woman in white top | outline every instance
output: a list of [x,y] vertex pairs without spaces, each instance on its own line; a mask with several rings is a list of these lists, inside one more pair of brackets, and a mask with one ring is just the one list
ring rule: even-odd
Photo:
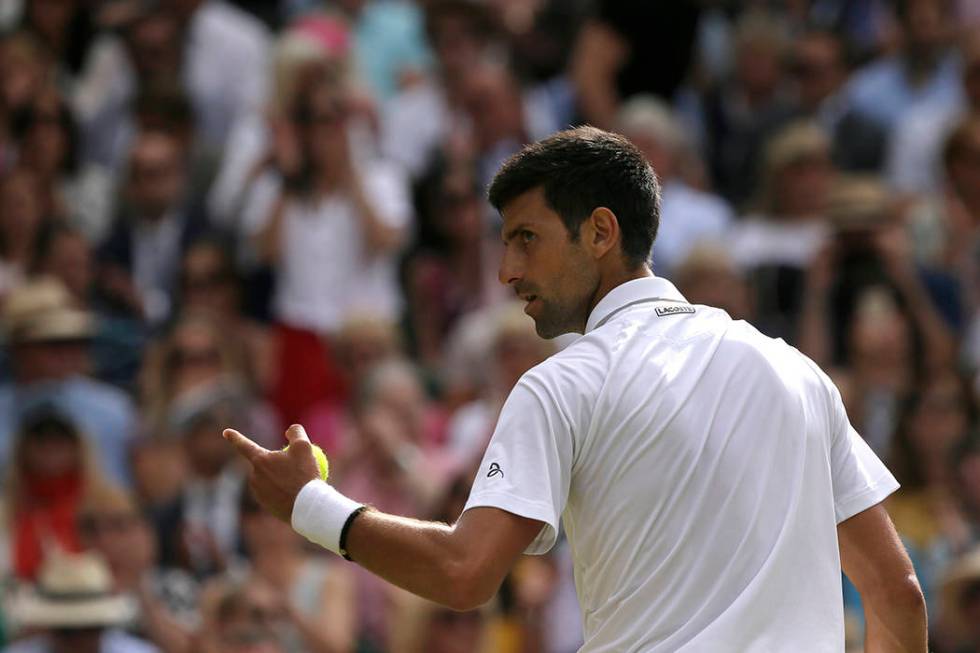
[[366,311],[385,317],[397,317],[401,302],[396,275],[396,257],[412,214],[405,181],[392,168],[380,162],[360,163],[352,157],[348,134],[348,96],[342,84],[326,74],[309,81],[299,92],[289,120],[277,125],[275,136],[275,171],[266,172],[250,189],[246,223],[259,259],[274,266],[276,273],[273,307],[274,316],[285,325],[322,334],[334,333],[352,314]]

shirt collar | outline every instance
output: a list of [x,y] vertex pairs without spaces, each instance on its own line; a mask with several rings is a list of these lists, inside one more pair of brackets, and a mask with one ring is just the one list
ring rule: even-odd
[[605,295],[592,310],[587,322],[585,333],[588,333],[598,327],[602,321],[608,318],[615,312],[631,304],[642,301],[662,300],[682,302],[687,301],[674,285],[670,281],[656,276],[651,276],[628,281],[614,288]]

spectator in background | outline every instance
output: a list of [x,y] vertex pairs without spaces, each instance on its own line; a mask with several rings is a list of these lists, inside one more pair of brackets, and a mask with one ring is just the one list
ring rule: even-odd
[[[405,625],[395,630],[395,640],[390,650],[397,650],[406,653],[468,653],[476,651],[506,651],[515,650],[512,641],[506,642],[510,647],[493,646],[494,641],[490,634],[488,611],[479,609],[464,612],[454,611],[412,596],[405,599],[406,606],[400,619]],[[498,640],[498,644],[505,643]]]
[[[495,172],[506,159],[526,143],[541,138],[561,128],[551,105],[535,101],[539,97],[526,94],[513,74],[507,67],[486,62],[469,72],[463,88],[463,108],[472,130],[469,135],[472,145],[478,180],[482,188],[487,188]],[[498,220],[495,213],[492,220]]]
[[188,473],[188,464],[181,442],[175,438],[146,436],[136,440],[131,449],[131,464],[133,479],[133,493],[139,504],[147,515],[154,516],[167,512],[177,501]]
[[[938,311],[926,282],[928,273],[916,265],[909,239],[896,206],[882,185],[874,180],[845,178],[838,181],[829,192],[826,209],[831,233],[809,267],[802,288],[802,315],[800,321],[800,348],[820,365],[863,365],[861,372],[876,380],[868,383],[889,387],[886,414],[894,414],[894,402],[910,389],[909,384],[915,375],[943,371],[950,365],[954,355],[952,334]],[[862,432],[874,447],[880,447],[890,436],[890,429],[864,424]],[[860,304],[865,304],[863,319],[857,319]],[[860,358],[851,349],[852,345],[862,347]],[[877,323],[882,332],[874,333]]]
[[[980,298],[976,291],[977,281],[980,277],[977,218],[980,214],[980,194],[976,191],[980,179],[977,163],[980,152],[980,120],[969,117],[954,127],[946,140],[942,155],[945,178],[943,191],[918,201],[911,207],[907,221],[907,237],[912,254],[946,323],[963,334],[961,360],[974,371],[980,358],[980,321],[977,317]],[[921,316],[930,317],[929,311],[918,311]],[[922,333],[936,333],[935,328]],[[923,275],[921,271],[926,271],[931,277]]]
[[[980,437],[974,432],[957,446],[952,459],[955,495],[959,498],[961,513],[966,521],[965,528],[961,539],[971,547],[980,543]],[[975,387],[973,405],[977,404]]]
[[53,213],[67,219],[74,225],[82,229],[89,239],[96,243],[105,235],[111,213],[111,179],[103,169],[94,165],[83,165],[79,158],[79,135],[71,112],[65,101],[52,86],[39,94],[31,104],[18,114],[13,128],[17,139],[19,164],[36,174],[39,185],[43,188],[42,195],[53,198]]
[[91,245],[83,232],[64,223],[58,223],[42,230],[36,246],[33,261],[30,267],[32,275],[50,276],[60,281],[70,293],[74,302],[79,306],[85,307],[91,299],[94,279],[94,263]]
[[[225,576],[214,579],[213,584],[234,583],[236,578],[241,585],[261,587],[281,623],[280,640],[287,653],[349,653],[353,650],[356,624],[356,602],[351,568],[334,559],[314,554],[304,547],[304,541],[290,527],[261,509],[249,492],[243,492],[241,509],[241,527],[248,560],[243,560],[240,567],[233,567]],[[216,591],[213,587],[204,591]]]
[[[368,306],[388,316],[398,311],[397,293],[394,289],[391,253],[399,247],[411,216],[403,182],[396,172],[380,161],[364,165],[354,159],[347,136],[349,112],[347,90],[331,79],[320,77],[303,90],[289,124],[277,146],[278,176],[260,179],[253,190],[250,222],[260,256],[281,266],[274,303],[277,317],[285,323],[323,333],[335,331],[348,313],[357,306]],[[319,260],[329,269],[314,270],[309,264]],[[329,243],[340,245],[341,249],[327,254]],[[323,289],[333,288],[333,296],[323,296]],[[303,247],[316,247],[316,251],[305,255]]]
[[196,581],[183,570],[158,566],[157,546],[152,527],[129,494],[117,488],[106,486],[90,494],[83,502],[78,512],[78,523],[83,547],[100,555],[106,562],[112,575],[113,590],[127,596],[134,601],[137,609],[125,627],[127,631],[152,642],[165,653],[190,653],[193,631],[199,624],[197,600],[198,589]]
[[136,425],[136,414],[131,400],[122,391],[90,378],[88,344],[93,332],[92,316],[89,312],[76,308],[65,286],[52,279],[40,278],[26,283],[8,297],[3,308],[3,326],[11,358],[12,380],[0,386],[0,460],[6,462],[16,424],[24,414],[40,404],[52,404],[72,419],[89,438],[102,467],[112,480],[125,486],[129,484],[128,448]]
[[671,102],[674,93],[684,80],[693,57],[695,37],[701,7],[696,3],[647,3],[628,0],[602,0],[595,4],[595,14],[582,26],[570,61],[570,74],[575,86],[582,117],[590,124],[605,129],[613,128],[619,102],[635,94],[653,94]]
[[914,108],[935,102],[944,103],[955,102],[959,87],[959,67],[955,55],[948,47],[952,24],[950,2],[946,0],[896,0],[894,7],[900,30],[900,52],[874,60],[855,73],[848,85],[847,96],[851,106],[878,121],[888,132],[892,132]]
[[516,74],[525,84],[530,84],[555,97],[559,105],[560,125],[566,125],[574,122],[575,105],[574,86],[567,71],[581,24],[591,8],[588,3],[581,0],[490,0],[488,4],[495,15],[494,20],[501,31]]
[[463,108],[469,74],[485,60],[493,38],[491,13],[482,4],[458,0],[437,0],[428,4],[425,13],[425,29],[436,59],[436,66],[432,75],[423,82],[404,89],[388,102],[383,114],[381,148],[387,158],[403,167],[413,180],[422,177],[433,161],[441,146],[454,134],[466,131],[466,119]]
[[180,86],[190,99],[195,115],[195,132],[199,147],[206,151],[221,151],[236,116],[259,106],[266,88],[267,33],[258,21],[222,0],[176,0],[165,5],[139,0],[120,0],[107,6],[112,12],[113,27],[122,33],[122,42],[111,36],[103,36],[94,44],[91,61],[81,79],[75,96],[86,135],[87,157],[116,169],[123,161],[132,132],[132,103],[141,90],[160,84]]
[[745,12],[735,25],[734,44],[734,70],[731,78],[722,81],[706,91],[695,116],[687,116],[702,129],[698,141],[702,144],[716,190],[738,209],[758,191],[758,175],[762,150],[769,137],[786,124],[792,117],[793,109],[785,82],[783,61],[787,45],[785,26],[773,17],[765,13]]
[[58,65],[59,76],[69,80],[75,77],[82,68],[90,45],[94,35],[92,20],[92,12],[86,10],[85,3],[80,0],[52,0],[48,2],[28,2],[22,9],[23,13],[21,17],[22,29],[34,36]]
[[442,367],[443,343],[460,316],[470,311],[495,302],[503,296],[505,291],[497,279],[499,239],[485,228],[484,203],[479,187],[468,166],[448,164],[441,167],[429,180],[418,232],[418,241],[406,257],[404,268],[408,317],[414,353],[419,361],[434,371]]
[[204,149],[220,151],[225,145],[229,131],[238,116],[258,108],[267,95],[269,36],[264,26],[252,16],[224,0],[170,0],[169,6],[176,15],[180,28],[183,65],[180,78],[196,114],[196,138]]
[[685,167],[693,153],[681,127],[666,104],[650,96],[635,96],[625,102],[616,117],[616,130],[631,140],[640,150],[657,173],[661,186],[661,203],[660,224],[652,252],[653,268],[658,276],[671,278],[676,267],[701,240],[719,240],[729,228],[733,218],[730,207],[719,197],[692,187],[685,180]]
[[[189,206],[205,208],[208,195],[215,176],[221,152],[206,149],[195,135],[194,113],[190,100],[177,84],[159,83],[142,89],[134,99],[132,110],[134,131],[127,143],[132,144],[139,133],[150,132],[163,132],[175,137],[184,156],[187,181],[185,200]],[[209,219],[216,227],[220,227],[209,215]]]
[[853,312],[846,324],[846,341],[849,351],[844,370],[840,373],[844,378],[843,384],[847,390],[847,405],[855,426],[875,452],[887,459],[892,446],[899,419],[900,406],[914,386],[918,361],[915,350],[914,329],[910,316],[902,311],[888,291],[880,287],[865,287],[857,297]]
[[122,317],[107,310],[95,287],[96,263],[92,245],[83,232],[65,223],[57,223],[44,229],[38,242],[31,274],[51,276],[61,282],[70,293],[77,307],[91,311],[95,320],[95,328],[91,345],[92,373],[94,377],[128,390],[137,375],[146,342],[144,326],[139,322]]
[[202,653],[288,653],[282,637],[283,613],[275,595],[262,585],[254,583],[232,583],[219,586],[202,598],[203,625],[195,640],[196,650]]
[[395,360],[382,361],[368,372],[357,391],[354,408],[357,433],[357,439],[349,445],[345,459],[347,463],[337,484],[360,496],[373,497],[371,504],[403,507],[408,515],[424,516],[443,492],[456,463],[441,450],[446,438],[446,415],[426,397],[416,369],[406,362]]
[[980,117],[980,28],[975,28],[963,37],[960,49],[962,99],[933,101],[911,109],[896,126],[891,135],[886,173],[889,185],[896,190],[909,194],[923,196],[941,191],[943,177],[942,152],[944,144],[955,127],[970,117]]
[[908,230],[916,261],[921,265],[938,271],[953,279],[957,287],[953,293],[950,323],[957,327],[969,324],[970,334],[966,338],[966,350],[969,361],[977,361],[975,331],[977,309],[980,305],[980,295],[977,291],[977,281],[980,277],[980,189],[980,165],[980,117],[974,117],[957,124],[947,138],[943,150],[944,187],[942,191],[913,204],[909,211]]
[[19,169],[0,177],[0,301],[13,290],[23,283],[38,243],[41,231],[48,218],[47,209],[41,191],[41,186],[36,175],[26,169]]
[[353,38],[354,54],[359,76],[366,85],[369,95],[383,104],[401,89],[420,79],[427,69],[429,62],[428,46],[425,40],[423,10],[416,3],[404,0],[334,0],[333,4],[349,24]]
[[255,372],[245,343],[232,332],[225,330],[224,325],[210,312],[199,312],[184,313],[163,337],[150,347],[141,376],[141,409],[147,431],[154,436],[165,436],[172,427],[175,417],[188,405],[192,406],[202,396],[218,390],[227,393],[241,395],[248,407],[237,418],[250,421],[257,433],[277,438],[280,426],[270,407],[258,399]]
[[799,312],[803,274],[821,247],[828,231],[825,215],[825,202],[835,174],[830,157],[830,143],[826,133],[812,122],[791,123],[777,133],[766,146],[761,186],[755,213],[750,214],[736,225],[730,238],[730,250],[735,263],[747,273],[757,313],[757,327],[772,336],[792,337]]
[[811,30],[794,39],[789,65],[789,71],[795,86],[797,110],[800,116],[812,119],[831,137],[831,159],[837,168],[846,172],[878,172],[885,161],[886,132],[877,122],[857,108],[848,105],[844,90],[848,74],[843,41],[834,33],[829,31]]
[[24,627],[39,632],[3,649],[5,653],[158,653],[155,646],[125,633],[119,628],[131,618],[134,606],[126,598],[113,591],[111,575],[104,562],[94,554],[70,555],[54,551],[45,562],[35,586],[18,595],[12,605],[13,613]]
[[271,386],[276,374],[274,354],[268,327],[244,315],[243,283],[234,264],[232,250],[218,238],[202,238],[191,244],[186,251],[181,262],[178,289],[178,302],[182,313],[209,314],[225,339],[242,350],[240,355],[248,385],[258,394],[265,395]]
[[207,220],[200,207],[188,205],[184,152],[175,136],[162,131],[150,131],[139,134],[130,157],[129,174],[124,192],[125,204],[102,248],[99,259],[102,263],[101,284],[107,294],[135,315],[144,317],[151,325],[159,325],[172,314],[172,295],[175,289],[182,255],[189,245],[207,229]]
[[86,498],[107,482],[100,471],[91,445],[80,431],[78,424],[52,406],[40,406],[21,420],[12,449],[10,465],[6,475],[5,492],[5,538],[11,555],[12,571],[21,580],[33,580],[41,568],[45,556],[53,549],[77,552],[81,550],[80,535],[76,521],[77,511]]
[[276,163],[276,148],[279,134],[289,126],[299,92],[319,75],[333,75],[345,79],[351,68],[349,34],[342,22],[329,17],[313,14],[288,27],[278,39],[271,51],[272,82],[264,106],[240,115],[232,126],[228,142],[207,200],[214,222],[232,231],[240,231],[247,190],[259,176]]
[[675,269],[672,279],[683,295],[693,304],[702,304],[722,308],[735,320],[743,320],[754,321],[754,309],[752,295],[745,275],[736,265],[724,245],[720,242],[703,242],[693,247]]
[[182,567],[201,579],[223,572],[241,546],[239,510],[245,479],[243,470],[233,458],[234,452],[228,444],[213,435],[222,423],[238,423],[244,411],[244,400],[220,387],[204,389],[184,401],[171,419],[172,425],[168,437],[179,438],[185,455],[187,475],[182,480],[179,495],[168,505],[160,507],[153,515],[163,565]]
[[9,120],[20,111],[29,106],[40,93],[52,80],[52,63],[48,54],[33,36],[23,31],[17,31],[0,37],[0,107]]
[[[967,437],[977,414],[966,385],[952,370],[919,381],[901,409],[893,442],[889,448],[890,465],[902,485],[901,489],[889,499],[886,506],[916,565],[916,569],[928,604],[939,590],[940,572],[952,556],[969,548],[970,542],[964,541],[965,521],[960,509],[951,461],[958,445]],[[931,617],[939,616],[934,609]]]
[[[280,375],[273,395],[285,421],[293,422],[312,404],[337,388],[337,373],[328,362],[330,341],[348,318],[364,311],[392,321],[402,310],[394,259],[403,242],[413,216],[405,182],[398,170],[383,160],[358,161],[353,155],[347,129],[349,114],[347,89],[335,80],[319,77],[300,93],[294,113],[277,141],[277,173],[270,172],[256,180],[249,197],[248,227],[260,260],[276,267],[272,311],[279,325],[276,336],[280,346]],[[301,377],[294,372],[301,366],[306,368]]]
[[105,16],[102,20],[120,37],[110,33],[100,36],[93,45],[90,60],[75,88],[73,102],[82,132],[82,156],[85,161],[99,164],[116,174],[125,167],[136,131],[133,103],[141,90],[157,87],[181,86],[182,68],[180,26],[173,14],[155,3],[136,0],[119,0],[103,5]]
[[[377,364],[366,376],[354,399],[355,439],[349,446],[343,459],[337,466],[341,474],[335,482],[338,488],[364,498],[380,509],[384,506],[405,511],[400,513],[421,518],[427,515],[442,496],[456,469],[455,460],[444,452],[441,445],[445,442],[445,419],[437,407],[427,400],[416,370],[405,361],[391,360]],[[355,570],[360,613],[359,639],[379,650],[387,650],[387,639],[395,620],[397,599],[403,591],[387,584],[358,566]]]
[[954,653],[975,653],[980,650],[980,548],[975,548],[951,563],[947,569],[944,580],[943,595],[944,615],[941,641],[949,643],[948,650]]
[[362,315],[348,319],[334,340],[336,361],[341,383],[338,392],[313,404],[300,422],[308,426],[312,441],[323,448],[330,459],[344,460],[351,448],[356,446],[357,438],[353,422],[354,399],[358,388],[362,387],[367,377],[377,365],[389,360],[401,359],[405,354],[396,323],[370,315]]

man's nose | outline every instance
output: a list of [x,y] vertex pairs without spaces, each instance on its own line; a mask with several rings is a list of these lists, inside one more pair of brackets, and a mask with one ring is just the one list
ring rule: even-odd
[[520,268],[513,255],[506,251],[504,252],[498,272],[498,278],[501,284],[512,286],[521,279]]

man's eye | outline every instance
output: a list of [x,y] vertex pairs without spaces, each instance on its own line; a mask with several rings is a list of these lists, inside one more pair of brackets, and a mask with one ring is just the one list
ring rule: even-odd
[[529,231],[521,231],[521,239],[525,244],[529,243],[535,239],[536,235]]

